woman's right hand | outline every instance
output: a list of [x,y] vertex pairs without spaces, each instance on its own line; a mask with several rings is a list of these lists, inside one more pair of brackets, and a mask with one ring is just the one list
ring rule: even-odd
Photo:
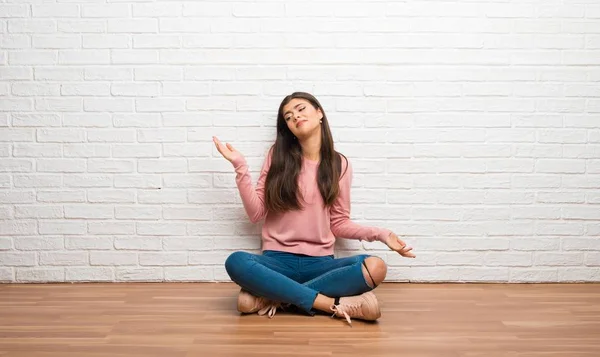
[[233,161],[243,156],[239,151],[235,150],[231,144],[227,143],[225,145],[222,143],[220,141],[217,137],[213,136],[213,142],[214,142],[217,149],[222,155],[224,158],[233,163]]

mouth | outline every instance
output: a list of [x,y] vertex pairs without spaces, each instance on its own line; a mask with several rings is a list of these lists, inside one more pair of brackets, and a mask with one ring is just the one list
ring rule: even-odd
[[301,121],[296,124],[296,128],[298,128],[308,120],[303,120]]

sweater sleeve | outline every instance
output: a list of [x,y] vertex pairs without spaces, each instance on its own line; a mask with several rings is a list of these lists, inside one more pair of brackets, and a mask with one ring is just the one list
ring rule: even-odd
[[[353,171],[350,163],[342,158],[342,176],[340,180],[340,191],[338,197],[330,209],[331,225],[330,223],[331,230],[336,238],[341,238],[374,241],[378,240],[385,243],[392,231],[384,228],[373,227],[360,225],[354,222],[350,219],[351,201],[351,190]],[[346,166],[346,172],[344,173],[344,166]]]
[[269,151],[260,172],[256,187],[253,186],[252,180],[246,160],[242,156],[232,162],[236,173],[236,183],[246,212],[251,222],[255,223],[261,220],[266,216],[267,210],[265,204],[265,183],[267,175],[271,162],[271,149]]

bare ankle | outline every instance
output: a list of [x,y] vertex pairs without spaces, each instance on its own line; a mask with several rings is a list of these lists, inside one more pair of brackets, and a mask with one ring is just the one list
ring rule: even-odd
[[334,299],[321,294],[318,294],[313,304],[313,308],[324,312],[331,312],[331,307],[334,303]]

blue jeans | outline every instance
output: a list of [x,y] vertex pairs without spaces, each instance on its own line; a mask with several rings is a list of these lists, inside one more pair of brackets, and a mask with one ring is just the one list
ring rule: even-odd
[[314,315],[313,304],[316,297],[319,293],[329,297],[337,297],[357,295],[374,289],[367,282],[363,274],[362,267],[363,261],[370,255],[360,255],[344,258],[336,258],[332,255],[316,257],[279,251],[266,250],[261,255],[240,251],[232,253],[225,262],[225,268],[231,279],[241,287],[256,296],[264,297],[271,300],[294,305],[310,315]]

